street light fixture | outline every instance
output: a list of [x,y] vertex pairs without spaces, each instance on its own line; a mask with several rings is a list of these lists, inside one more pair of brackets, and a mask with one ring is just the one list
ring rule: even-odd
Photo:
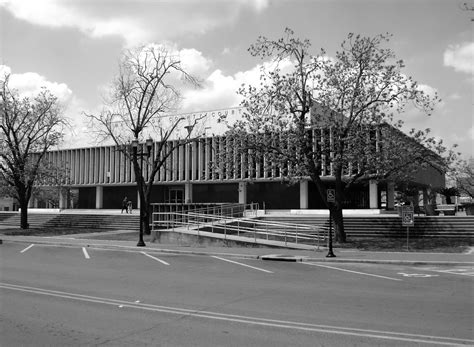
[[194,125],[187,125],[183,127],[187,130],[188,134],[188,136],[189,138],[194,127]]

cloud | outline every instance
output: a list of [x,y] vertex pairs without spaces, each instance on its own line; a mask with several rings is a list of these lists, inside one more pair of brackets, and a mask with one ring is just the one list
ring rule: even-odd
[[453,93],[449,95],[448,94],[447,99],[452,100],[458,100],[462,99],[462,96],[460,94],[456,93]]
[[215,28],[226,25],[234,21],[243,9],[249,8],[260,14],[268,5],[268,0],[252,0],[218,1],[207,4],[197,0],[155,1],[128,1],[117,7],[113,0],[90,1],[74,0],[63,1],[59,0],[1,0],[0,5],[10,12],[17,18],[36,25],[54,28],[75,28],[93,38],[99,38],[111,36],[119,36],[130,46],[159,39],[199,33],[203,33]]
[[203,56],[201,52],[195,49],[181,49],[179,52],[180,59],[182,62],[183,67],[188,73],[199,76],[209,71],[212,65],[212,61],[209,59]]
[[474,42],[463,42],[465,43],[455,45],[451,45],[445,50],[444,55],[444,66],[454,67],[455,71],[469,73],[474,75]]
[[11,68],[5,65],[0,65],[0,80],[3,80],[5,75],[10,75],[8,84],[11,89],[17,90],[21,97],[33,97],[40,92],[42,88],[47,88],[51,93],[57,97],[60,104],[64,107],[63,111],[64,118],[71,126],[64,129],[65,134],[63,146],[71,148],[84,146],[93,144],[90,129],[82,114],[85,108],[85,103],[74,95],[71,89],[64,83],[49,81],[46,77],[34,72],[18,73],[12,73]]
[[2,77],[8,74],[10,75],[8,84],[11,89],[16,89],[22,97],[32,97],[40,92],[41,88],[45,87],[54,95],[55,95],[62,104],[67,104],[71,99],[73,94],[70,88],[64,83],[60,83],[49,81],[43,76],[34,72],[29,72],[16,74],[11,72],[11,70],[8,66],[0,65],[0,73]]
[[[275,64],[271,62],[265,62],[255,66],[248,70],[238,72],[232,75],[226,75],[219,69],[213,70],[205,79],[201,89],[188,89],[183,94],[184,99],[182,105],[184,112],[192,111],[207,110],[239,106],[241,98],[237,93],[238,89],[244,84],[248,85],[259,86],[261,82],[260,78],[262,66],[267,70],[275,68]],[[284,60],[279,63],[279,68],[284,72],[294,67],[290,60]]]
[[239,2],[245,5],[248,5],[258,12],[260,12],[267,8],[269,4],[269,0],[240,0],[237,2]]
[[231,52],[230,48],[226,47],[222,50],[221,54],[224,55],[229,55]]

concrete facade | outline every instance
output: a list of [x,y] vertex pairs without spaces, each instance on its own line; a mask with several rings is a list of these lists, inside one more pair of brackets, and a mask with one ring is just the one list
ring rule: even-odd
[[[244,203],[257,202],[263,207],[274,209],[323,209],[327,206],[318,193],[315,185],[305,177],[298,183],[290,185],[285,181],[285,174],[292,168],[271,166],[266,158],[255,159],[250,151],[243,154],[237,154],[234,148],[240,145],[234,139],[221,136],[196,139],[186,144],[177,140],[171,141],[164,144],[165,151],[172,152],[155,176],[152,202],[162,203],[203,202],[235,202]],[[66,173],[68,186],[78,194],[77,208],[120,208],[120,203],[125,195],[136,208],[139,204],[131,158],[131,149],[114,146],[100,146],[98,147],[58,150],[47,152],[46,160]],[[395,187],[393,182],[378,182],[372,179],[368,184],[355,186],[347,195],[344,208],[361,209],[394,208]],[[333,166],[328,157],[323,155],[321,159],[322,167],[321,176],[329,188],[333,186]],[[140,158],[146,182],[150,179],[151,160],[144,156]],[[327,129],[311,129],[315,141],[332,135]],[[440,175],[430,171],[427,175],[420,175],[420,181],[442,182]],[[161,143],[155,142],[151,149],[149,158],[154,158]],[[356,165],[346,168],[345,175],[352,175],[356,169]],[[139,144],[138,152],[145,153],[145,144]],[[65,198],[60,198],[60,205],[65,206]],[[386,202],[382,204],[382,194]]]

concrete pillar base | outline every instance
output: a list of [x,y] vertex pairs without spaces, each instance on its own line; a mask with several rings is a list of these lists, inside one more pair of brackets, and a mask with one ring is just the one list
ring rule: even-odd
[[239,182],[238,189],[239,197],[239,201],[237,201],[241,204],[246,204],[247,202],[247,183],[245,182]]
[[378,207],[378,184],[376,180],[370,180],[369,185],[369,208],[372,209],[377,209]]
[[306,180],[302,181],[300,181],[300,209],[308,209],[308,181]]

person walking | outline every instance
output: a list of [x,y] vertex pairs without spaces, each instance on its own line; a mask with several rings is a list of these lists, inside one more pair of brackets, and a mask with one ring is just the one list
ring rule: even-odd
[[127,204],[127,209],[128,213],[132,214],[132,202],[130,199]]
[[125,196],[122,202],[122,208],[121,213],[123,213],[124,209],[127,214],[128,212],[128,200],[127,196]]

